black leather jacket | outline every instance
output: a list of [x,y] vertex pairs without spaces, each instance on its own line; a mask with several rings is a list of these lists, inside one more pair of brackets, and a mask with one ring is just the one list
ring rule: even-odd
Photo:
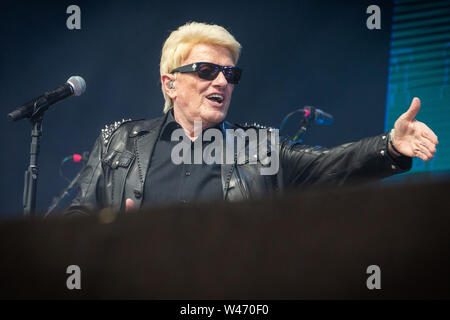
[[[412,160],[408,157],[393,158],[387,150],[388,142],[387,134],[366,138],[356,142],[344,144],[330,149],[309,147],[287,140],[281,140],[279,150],[279,169],[276,175],[260,175],[260,169],[265,166],[263,158],[255,164],[245,163],[221,164],[223,199],[233,201],[251,198],[263,194],[281,191],[286,188],[324,185],[339,186],[350,182],[367,181],[384,178],[397,173],[405,172],[411,168]],[[119,211],[124,211],[125,199],[130,198],[135,201],[135,208],[141,208],[146,176],[153,150],[166,115],[156,119],[131,121],[116,124],[104,130],[96,142],[86,165],[81,173],[79,181],[79,191],[67,212],[68,214],[77,213],[87,214],[106,207]],[[238,127],[224,121],[224,129]]]

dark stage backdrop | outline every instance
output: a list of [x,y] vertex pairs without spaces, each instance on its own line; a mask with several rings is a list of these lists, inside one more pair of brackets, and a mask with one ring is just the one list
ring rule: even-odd
[[[306,138],[305,143],[328,147],[381,133],[384,128],[392,6],[388,1],[178,1],[35,1],[1,1],[0,12],[1,49],[0,54],[0,98],[3,117],[0,123],[2,156],[1,163],[0,197],[2,217],[19,217],[22,211],[23,173],[29,161],[30,125],[25,121],[9,124],[5,115],[15,107],[48,90],[56,88],[72,75],[81,75],[87,81],[87,91],[83,96],[70,98],[54,106],[45,116],[41,149],[37,208],[45,211],[52,199],[67,183],[58,176],[58,166],[62,159],[69,154],[90,150],[102,126],[123,118],[135,119],[155,117],[162,114],[163,99],[159,82],[159,63],[161,47],[169,32],[188,21],[198,21],[218,24],[227,28],[244,47],[239,64],[244,70],[242,81],[235,89],[228,117],[231,122],[257,121],[263,124],[278,127],[285,114],[304,105],[314,105],[334,115],[335,123],[332,127],[313,128]],[[66,8],[75,3],[81,8],[81,30],[68,30],[66,26]],[[369,30],[366,26],[367,6],[377,4],[381,9],[381,30]],[[68,164],[64,167],[67,175],[74,175],[80,167]]]

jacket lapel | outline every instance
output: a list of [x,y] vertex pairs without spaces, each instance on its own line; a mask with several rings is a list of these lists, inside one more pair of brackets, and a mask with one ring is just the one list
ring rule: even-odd
[[[222,127],[223,135],[225,138],[225,142],[223,148],[222,162],[221,169],[221,179],[222,183],[223,199],[227,200],[227,194],[230,187],[230,181],[232,177],[235,166],[236,158],[236,154],[234,146],[234,141],[230,141],[235,137],[226,134],[226,129],[231,129],[232,127],[230,123],[224,121]],[[233,162],[227,161],[227,154],[232,156]]]
[[130,198],[134,201],[136,210],[141,207],[144,194],[144,188],[147,171],[153,152],[156,143],[160,133],[162,126],[166,120],[167,114],[159,118],[151,120],[149,120],[135,126],[129,136],[129,138],[134,138],[134,151],[136,158],[132,171],[126,182],[127,185],[125,189],[124,199]]

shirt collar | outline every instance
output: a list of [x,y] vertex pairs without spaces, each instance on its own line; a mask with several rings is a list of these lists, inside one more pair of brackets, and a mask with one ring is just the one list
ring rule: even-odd
[[166,120],[162,127],[160,139],[166,140],[170,141],[172,132],[176,129],[181,128],[181,127],[175,120],[173,114],[173,109],[172,109],[168,111],[168,116],[167,114]]
[[[161,132],[160,139],[166,140],[169,141],[171,140],[171,136],[173,131],[179,128],[182,128],[180,124],[177,123],[174,117],[173,110],[173,108],[168,111],[168,115],[165,122],[162,127]],[[202,130],[202,136],[207,129],[214,128],[220,130],[223,134],[223,121],[213,126]]]

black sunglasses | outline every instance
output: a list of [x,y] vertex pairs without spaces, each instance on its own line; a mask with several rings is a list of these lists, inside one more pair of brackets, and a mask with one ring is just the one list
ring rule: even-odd
[[202,79],[209,80],[214,80],[218,75],[220,71],[222,71],[228,83],[234,84],[238,83],[241,77],[242,69],[235,67],[227,66],[223,66],[211,63],[202,62],[195,63],[179,67],[171,71],[171,73],[178,72],[185,73],[196,72],[198,76]]

